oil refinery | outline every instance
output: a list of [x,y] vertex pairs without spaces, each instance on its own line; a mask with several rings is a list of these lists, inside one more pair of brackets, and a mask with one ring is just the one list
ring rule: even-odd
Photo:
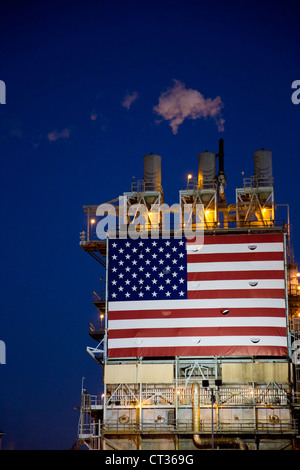
[[[226,198],[227,179],[224,169],[224,142],[220,139],[217,153],[205,151],[198,155],[198,176],[188,175],[186,188],[179,190],[172,221],[163,217],[164,195],[162,187],[161,155],[145,154],[143,180],[132,180],[130,190],[101,206],[119,222],[111,227],[108,222],[105,237],[99,238],[100,217],[99,204],[83,206],[87,222],[80,239],[80,247],[98,263],[103,277],[101,289],[93,294],[93,302],[98,311],[99,321],[89,323],[89,337],[93,346],[89,345],[87,351],[103,370],[103,393],[98,396],[82,387],[78,437],[78,443],[92,450],[133,450],[194,451],[208,449],[265,450],[298,450],[300,446],[299,436],[300,388],[300,361],[297,355],[300,342],[300,291],[298,287],[298,266],[294,259],[289,216],[284,220],[277,220],[278,206],[289,206],[275,202],[271,151],[263,149],[254,152],[253,176],[244,177],[241,186],[235,189],[235,201],[229,203]],[[184,229],[188,225],[194,237],[188,237]]]

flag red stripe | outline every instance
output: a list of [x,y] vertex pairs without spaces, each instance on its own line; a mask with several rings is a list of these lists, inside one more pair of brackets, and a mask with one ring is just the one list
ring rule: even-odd
[[203,347],[199,346],[191,347],[173,347],[143,348],[139,347],[135,348],[128,348],[124,349],[122,348],[110,349],[108,355],[109,358],[135,357],[166,357],[185,356],[189,357],[218,356],[285,356],[287,353],[287,348],[278,346],[238,346],[209,346]]
[[122,338],[132,338],[155,337],[183,337],[190,336],[188,337],[215,336],[254,336],[258,337],[263,336],[286,336],[286,329],[278,327],[204,327],[195,328],[186,327],[188,328],[179,327],[177,328],[162,328],[154,329],[150,328],[146,329],[134,329],[110,330],[109,335],[109,339]]
[[285,293],[284,289],[257,289],[255,286],[250,289],[226,290],[207,290],[199,291],[201,290],[193,291],[188,291],[188,299],[215,299],[244,298],[285,298]]
[[[252,245],[256,243],[283,243],[283,234],[251,234],[229,235],[204,235],[203,240],[203,244],[206,245],[234,244],[247,243]],[[197,244],[197,237],[186,241],[188,245]],[[198,238],[201,240],[201,237]]]
[[274,279],[284,279],[284,270],[280,271],[242,271],[212,272],[188,272],[187,277],[187,281],[206,280],[242,280],[265,279],[269,280]]
[[[222,312],[225,309],[201,309],[175,310],[164,310],[160,309],[154,310],[132,311],[113,311],[109,313],[109,320],[132,319],[139,319],[142,321],[143,319],[160,318],[188,318],[223,317]],[[230,308],[230,317],[285,317],[286,315],[285,309],[276,308],[253,308]]]
[[251,252],[247,253],[224,253],[192,254],[187,254],[187,263],[214,262],[231,262],[254,261],[283,261],[284,257],[282,252]]

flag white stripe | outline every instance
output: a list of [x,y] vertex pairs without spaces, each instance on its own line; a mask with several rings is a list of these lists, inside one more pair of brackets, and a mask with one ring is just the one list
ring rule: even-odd
[[157,310],[163,309],[170,310],[185,310],[199,308],[197,309],[234,308],[276,308],[285,309],[285,299],[261,298],[234,298],[232,299],[196,299],[168,300],[133,301],[123,302],[109,302],[109,311],[134,311]]
[[[126,338],[108,339],[108,346],[110,349],[129,348],[143,347],[152,349],[156,347],[179,347],[188,346],[192,347],[195,346],[199,347],[216,346],[253,346],[254,344],[251,340],[251,336],[208,336],[204,337],[158,337]],[[287,347],[287,338],[280,336],[259,336],[259,342],[255,343],[260,346],[274,346]]]
[[276,271],[284,269],[284,265],[283,261],[249,261],[245,262],[212,262],[204,263],[206,262],[196,263],[187,263],[187,272],[221,272],[236,271],[234,272],[243,271],[260,271],[272,270]]
[[109,320],[109,330],[130,329],[146,329],[169,328],[176,328],[193,327],[197,328],[202,327],[216,327],[214,328],[223,327],[286,327],[286,319],[279,317],[219,317],[189,318],[183,317],[185,318],[180,318],[142,319]]
[[[235,253],[264,252],[283,252],[283,243],[247,243],[239,244],[232,243],[228,244],[215,244],[201,245],[197,244],[193,245],[186,244],[187,254],[216,254],[231,253]],[[248,247],[256,247],[253,251]]]
[[[187,281],[188,290],[194,291],[199,290],[203,291],[208,290],[226,290],[230,289],[234,290],[245,289],[284,289],[285,285],[283,279],[268,280],[252,279],[247,280],[237,280],[203,281]],[[254,286],[249,283],[258,283]]]

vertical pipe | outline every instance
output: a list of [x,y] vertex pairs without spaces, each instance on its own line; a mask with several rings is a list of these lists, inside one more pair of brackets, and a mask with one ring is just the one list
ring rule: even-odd
[[177,430],[177,423],[178,399],[178,358],[176,355],[175,360],[175,427]]
[[87,221],[87,241],[89,241],[90,224],[90,208],[88,208]]
[[223,213],[223,225],[224,229],[228,229],[228,210],[224,210]]
[[104,362],[106,365],[107,361],[107,341],[108,321],[108,286],[109,266],[108,258],[109,252],[109,237],[107,237],[106,240],[106,267],[105,288],[105,324],[104,345]]
[[285,292],[286,312],[286,319],[287,337],[288,357],[291,358],[291,339],[290,330],[289,320],[288,299],[288,295],[287,274],[287,256],[286,252],[287,248],[286,237],[286,233],[284,233],[284,259],[285,279]]
[[212,450],[214,450],[214,405],[215,401],[214,390],[213,388],[210,389],[211,393],[211,413],[212,435]]
[[194,435],[199,434],[200,428],[200,417],[199,396],[199,387],[198,383],[193,383],[192,388],[192,419],[193,431]]
[[214,415],[213,398],[213,391],[211,391],[211,398],[212,408],[211,406],[212,412],[211,410],[212,416],[211,415],[212,424],[212,450],[214,450]]
[[[108,268],[109,268],[108,264],[109,242],[109,237],[107,237],[106,240],[106,267],[105,288],[105,322],[104,343],[104,349],[103,347],[104,352],[103,353],[104,365],[104,369],[107,363],[107,342],[108,320]],[[107,412],[106,408],[107,400],[107,395],[106,382],[104,379],[104,391],[103,412],[103,421],[105,424],[106,420],[106,416]]]
[[224,141],[221,137],[219,140],[219,174],[224,174]]
[[140,390],[139,407],[139,430],[142,430],[143,422],[142,424],[143,418],[142,401],[142,384],[140,380],[140,384],[139,386]]

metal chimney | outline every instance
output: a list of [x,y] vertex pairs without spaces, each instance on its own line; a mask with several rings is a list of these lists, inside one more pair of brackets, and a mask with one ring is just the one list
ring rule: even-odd
[[144,178],[145,192],[150,191],[161,191],[161,156],[154,154],[150,153],[150,154],[144,156]]

